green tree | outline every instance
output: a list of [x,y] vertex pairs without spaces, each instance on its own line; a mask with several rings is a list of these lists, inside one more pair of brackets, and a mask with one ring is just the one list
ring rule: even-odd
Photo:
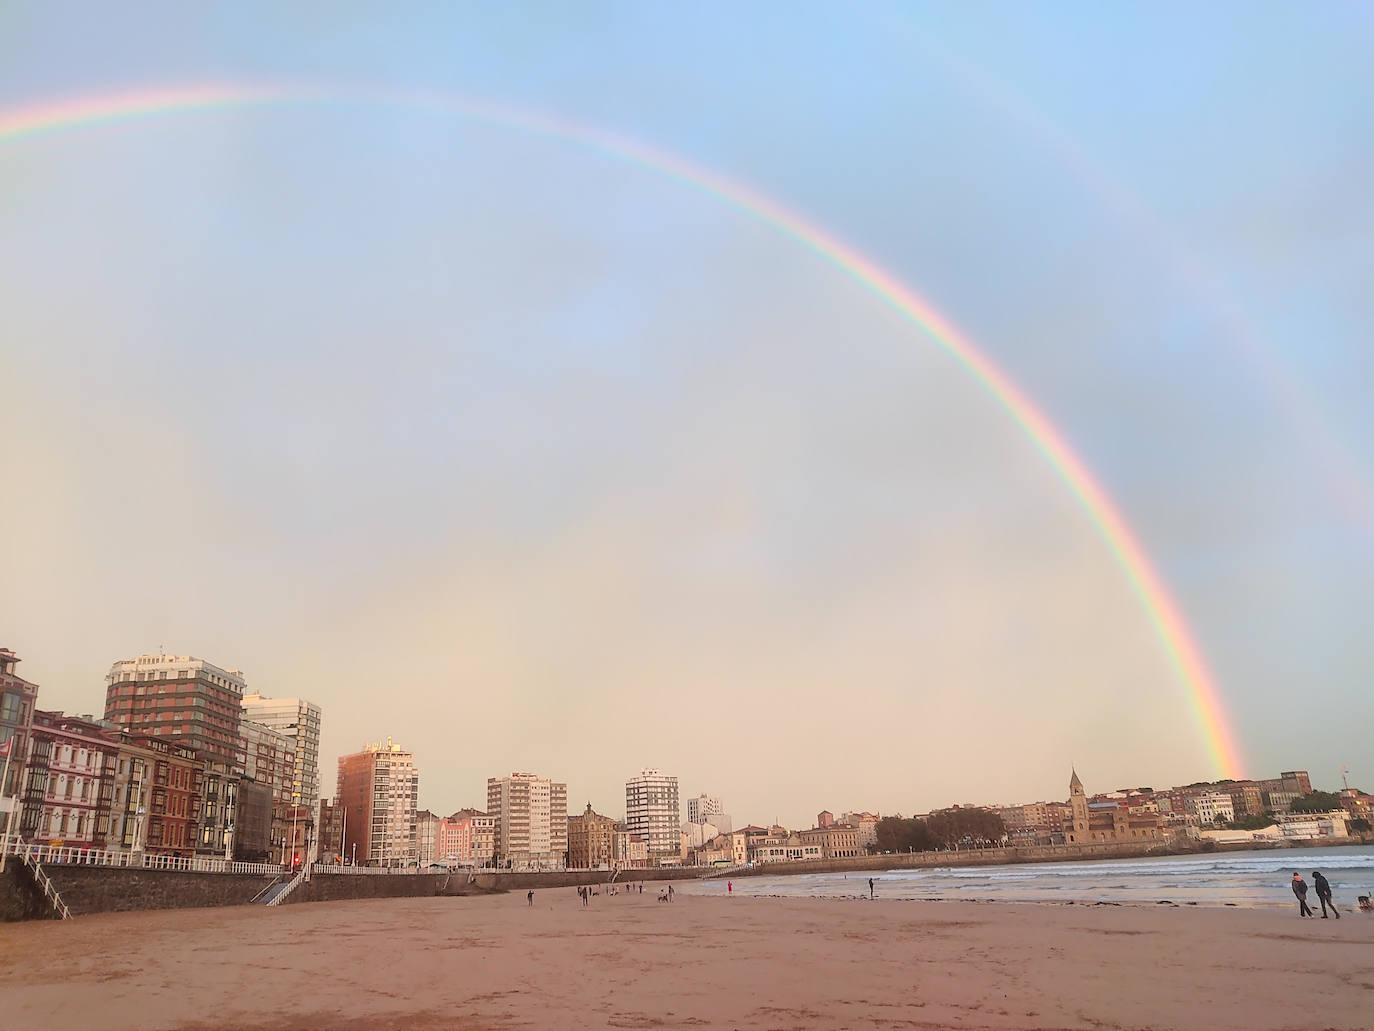
[[1305,813],[1333,811],[1339,808],[1339,796],[1334,792],[1314,791],[1294,801],[1291,807],[1291,811]]

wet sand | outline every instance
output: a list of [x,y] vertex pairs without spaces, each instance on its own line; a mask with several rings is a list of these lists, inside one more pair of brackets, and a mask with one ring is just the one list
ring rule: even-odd
[[114,914],[0,926],[0,1029],[273,1029],[452,1029],[701,1027],[779,1029],[897,1028],[1030,1029],[1071,1028],[1356,1029],[1374,1024],[1374,917],[1347,912],[1343,920],[1302,920],[1287,911],[1150,907],[700,897],[682,891],[671,906],[645,895],[598,897],[584,910],[572,888],[536,891],[533,909],[521,894]]

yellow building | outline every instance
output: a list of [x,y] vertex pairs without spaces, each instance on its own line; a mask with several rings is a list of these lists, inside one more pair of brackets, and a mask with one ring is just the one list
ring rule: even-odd
[[568,818],[567,840],[568,844],[567,867],[573,869],[584,869],[613,866],[615,859],[615,821],[608,817],[596,814],[588,802],[583,815]]

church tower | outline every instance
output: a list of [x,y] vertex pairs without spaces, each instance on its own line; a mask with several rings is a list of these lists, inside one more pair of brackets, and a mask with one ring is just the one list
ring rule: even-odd
[[1072,817],[1073,830],[1069,838],[1069,842],[1084,842],[1088,840],[1089,816],[1087,797],[1083,786],[1075,770],[1072,770],[1069,801]]

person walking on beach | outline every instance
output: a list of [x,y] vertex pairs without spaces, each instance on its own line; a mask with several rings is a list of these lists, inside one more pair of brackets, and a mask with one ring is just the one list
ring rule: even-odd
[[1300,917],[1314,916],[1313,912],[1306,903],[1307,886],[1298,872],[1294,872],[1293,879],[1291,883],[1292,889],[1299,902],[1300,908]]
[[528,906],[532,908],[533,902],[533,897],[534,893],[533,890],[527,891],[527,896]]
[[733,886],[732,881],[727,881],[727,894],[732,894],[733,890]]
[[868,882],[870,890],[870,899],[872,900],[875,896],[875,882],[873,878],[869,878]]
[[1331,889],[1328,880],[1318,871],[1313,871],[1313,884],[1322,908],[1322,918],[1328,918],[1327,907],[1329,907],[1338,920],[1340,915],[1333,902]]
[[674,887],[669,883],[668,890],[668,894],[669,902],[673,902],[675,899],[675,894]]

